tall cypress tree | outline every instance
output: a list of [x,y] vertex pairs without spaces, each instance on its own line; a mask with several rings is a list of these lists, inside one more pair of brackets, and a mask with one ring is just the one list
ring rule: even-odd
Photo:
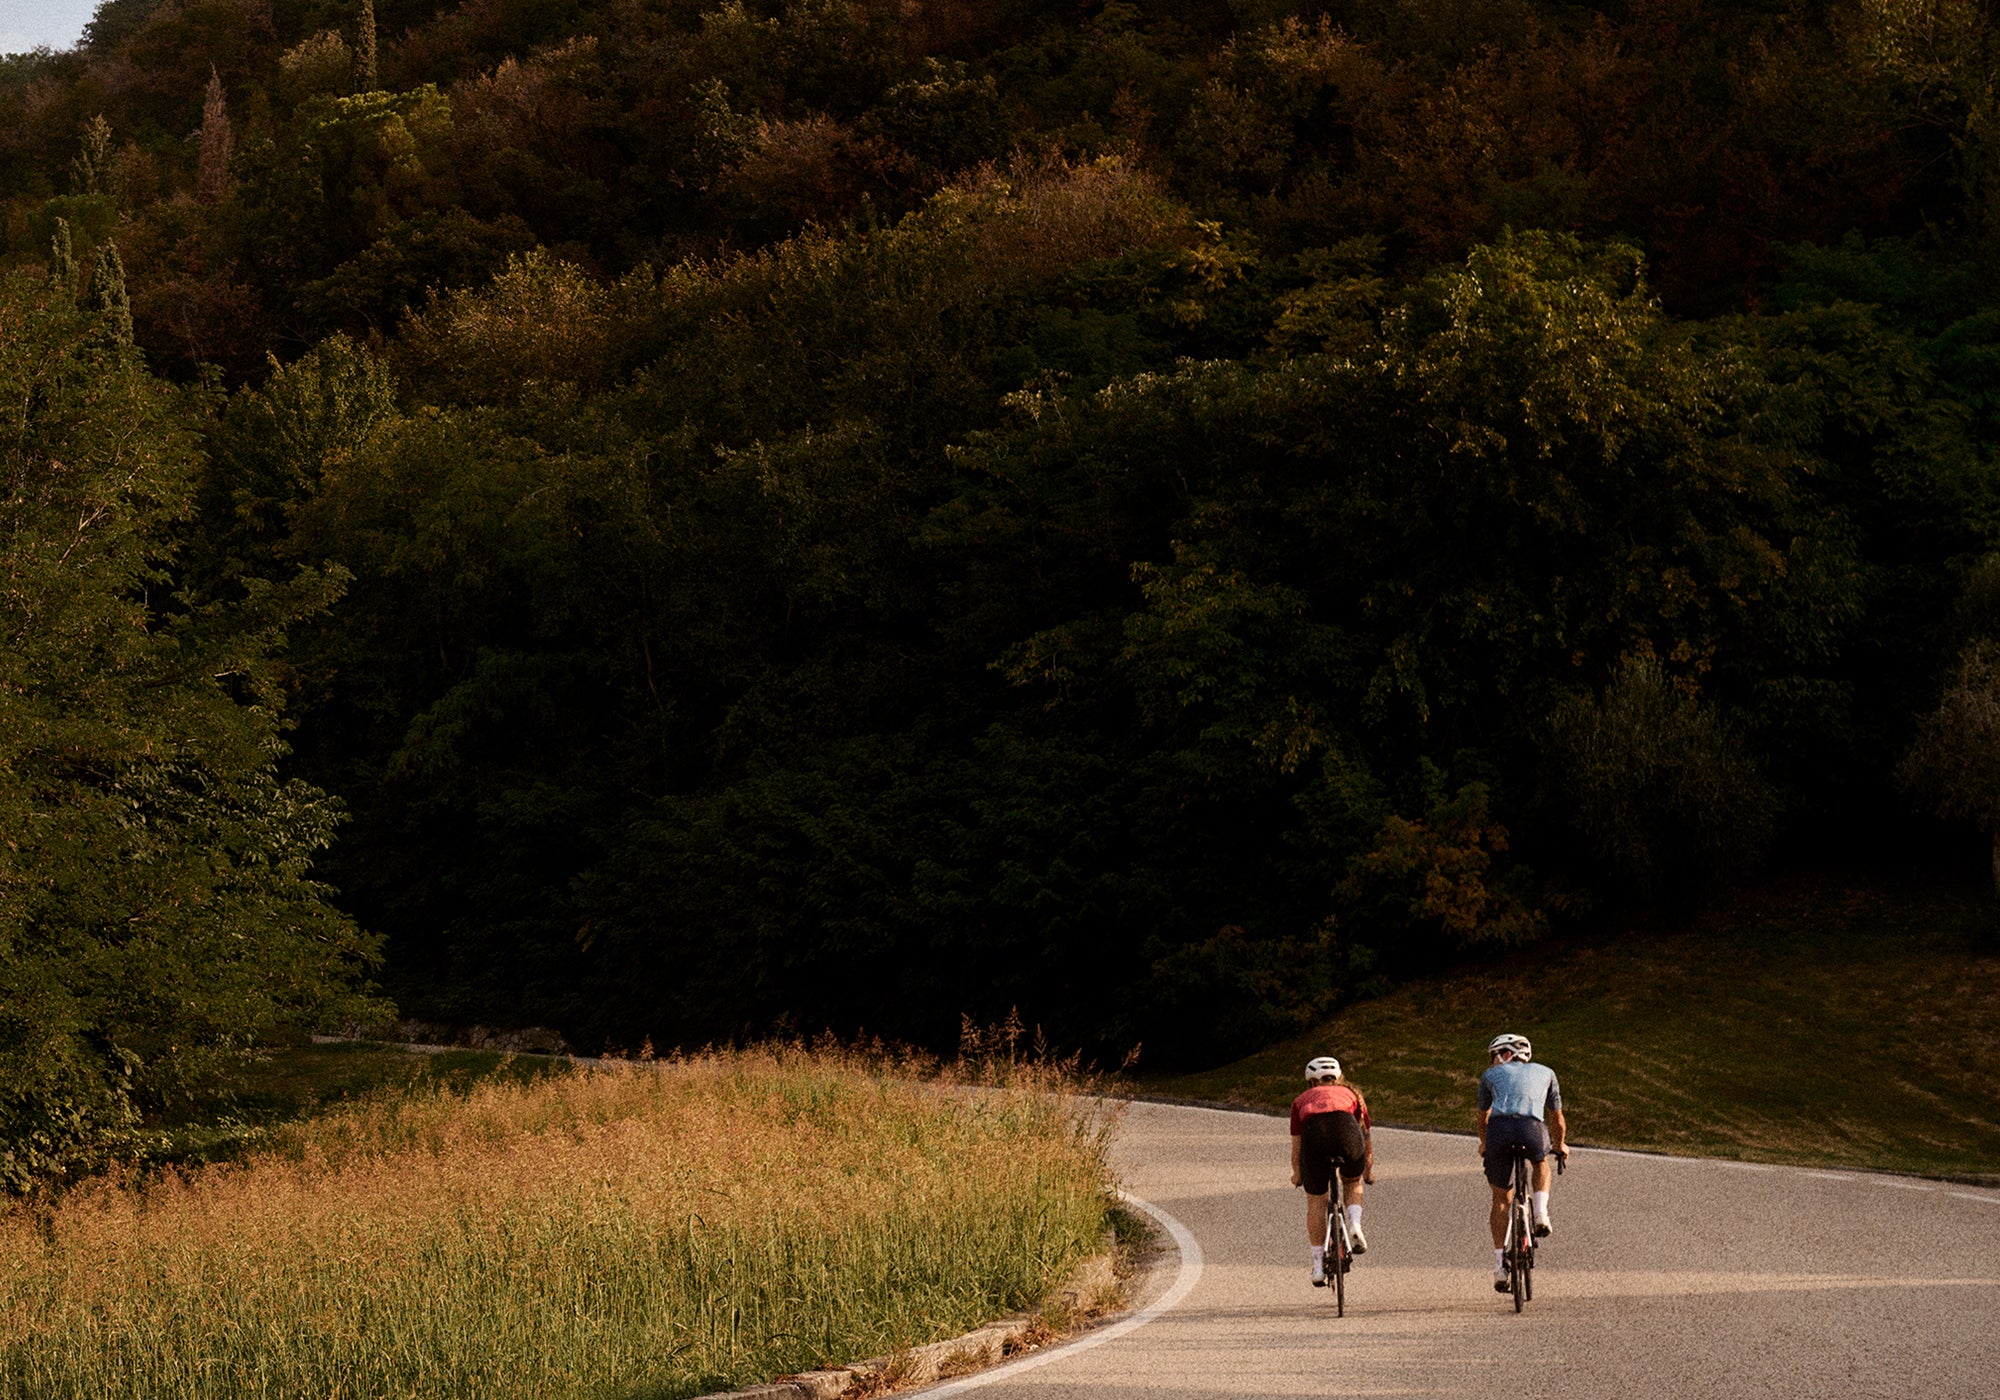
[[100,112],[83,125],[78,153],[71,163],[72,177],[77,194],[93,194],[103,192],[104,180],[107,173],[111,128]]
[[133,342],[133,324],[123,265],[114,242],[107,240],[98,253],[93,270],[87,308],[104,318],[109,337],[118,346],[130,346]]
[[374,91],[378,85],[377,68],[377,45],[376,24],[373,0],[360,0],[356,46],[356,79],[358,91]]
[[66,291],[69,296],[74,297],[79,283],[79,269],[75,261],[71,231],[67,220],[59,217],[55,221],[48,274],[49,280]]
[[227,113],[226,98],[218,73],[212,65],[205,96],[197,177],[197,198],[204,204],[217,204],[227,198],[231,190],[229,164],[233,148],[233,129]]

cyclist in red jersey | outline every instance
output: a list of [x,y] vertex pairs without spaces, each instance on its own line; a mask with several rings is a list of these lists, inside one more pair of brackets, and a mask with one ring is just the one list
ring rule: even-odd
[[1344,1203],[1353,1253],[1359,1256],[1369,1248],[1361,1228],[1365,1184],[1373,1182],[1372,1131],[1364,1096],[1346,1083],[1338,1060],[1323,1056],[1312,1059],[1305,1068],[1309,1088],[1295,1099],[1291,1109],[1292,1183],[1307,1190],[1307,1226],[1311,1253],[1310,1276],[1314,1287],[1326,1284],[1324,1252],[1331,1185],[1336,1171],[1342,1182]]

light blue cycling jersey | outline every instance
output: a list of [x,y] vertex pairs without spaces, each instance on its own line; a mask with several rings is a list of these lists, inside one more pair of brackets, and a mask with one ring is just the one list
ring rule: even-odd
[[1480,1078],[1478,1106],[1496,1116],[1544,1118],[1544,1111],[1561,1112],[1562,1105],[1557,1076],[1547,1065],[1517,1060],[1491,1065]]

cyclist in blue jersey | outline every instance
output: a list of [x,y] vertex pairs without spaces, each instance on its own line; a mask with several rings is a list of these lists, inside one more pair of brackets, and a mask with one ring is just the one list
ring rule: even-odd
[[1492,1194],[1490,1225],[1495,1254],[1495,1290],[1505,1292],[1511,1287],[1505,1264],[1507,1219],[1512,1200],[1512,1154],[1516,1147],[1523,1148],[1532,1164],[1532,1227],[1536,1237],[1546,1237],[1552,1230],[1548,1205],[1553,1172],[1549,1157],[1551,1151],[1565,1163],[1569,1154],[1566,1144],[1567,1129],[1557,1077],[1549,1067],[1532,1061],[1532,1044],[1524,1037],[1506,1032],[1489,1043],[1489,1067],[1480,1078],[1478,1097],[1478,1147]]

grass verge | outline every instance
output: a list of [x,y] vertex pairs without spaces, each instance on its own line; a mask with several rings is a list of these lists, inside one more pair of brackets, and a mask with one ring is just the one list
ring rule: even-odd
[[252,1121],[272,1123],[298,1118],[361,1096],[395,1091],[420,1095],[443,1087],[462,1093],[488,1078],[527,1084],[547,1076],[570,1073],[573,1066],[567,1059],[454,1048],[433,1053],[414,1053],[402,1046],[363,1042],[335,1041],[285,1046],[272,1051],[233,1098],[241,1114]]
[[45,1211],[0,1217],[0,1396],[246,1397],[393,1396],[678,1397],[939,1340],[1034,1301],[1098,1244],[1106,1222],[1104,1123],[1081,1103],[1035,1085],[968,1096],[854,1054],[771,1051],[387,1092],[281,1128],[240,1162],[85,1184]]
[[566,1060],[467,1049],[417,1055],[400,1046],[342,1042],[283,1045],[271,1048],[245,1070],[232,1092],[153,1117],[121,1146],[119,1158],[148,1169],[168,1165],[184,1168],[238,1159],[270,1142],[273,1130],[362,1095],[421,1094],[444,1088],[462,1091],[485,1079],[527,1083],[548,1075],[568,1073],[573,1066]]
[[1571,1130],[1582,1143],[1741,1159],[1986,1177],[2000,1172],[2000,954],[1994,950],[1991,898],[1919,885],[1803,879],[1762,887],[1682,928],[1627,928],[1614,937],[1543,945],[1354,1005],[1320,1029],[1214,1071],[1145,1081],[1150,1092],[1269,1107],[1289,1104],[1310,1054],[1335,1053],[1382,1121],[1470,1132],[1485,1042],[1502,1029],[1527,1034],[1560,1076]]

